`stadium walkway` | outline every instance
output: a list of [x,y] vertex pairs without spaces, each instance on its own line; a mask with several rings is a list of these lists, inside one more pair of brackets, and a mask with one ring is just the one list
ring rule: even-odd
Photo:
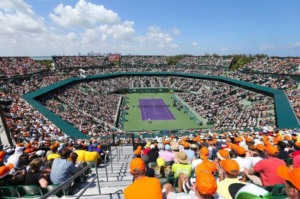
[[[106,176],[106,171],[105,167],[98,168],[98,174],[100,183],[101,195],[98,194],[97,179],[89,185],[87,189],[84,193],[80,198],[82,199],[99,198],[103,198],[117,199],[124,198],[123,193],[124,189],[130,184],[131,184],[133,179],[130,173],[129,168],[129,164],[131,160],[133,154],[133,150],[132,146],[124,146],[123,151],[120,155],[119,162],[118,160],[116,151],[111,152],[114,158],[111,165],[111,161],[107,166],[108,176]],[[92,178],[88,178],[86,183],[81,183],[73,192],[74,195],[69,195],[61,198],[75,198],[80,195],[83,190],[88,184]],[[92,172],[91,176],[95,176],[96,172],[95,168],[92,168]]]

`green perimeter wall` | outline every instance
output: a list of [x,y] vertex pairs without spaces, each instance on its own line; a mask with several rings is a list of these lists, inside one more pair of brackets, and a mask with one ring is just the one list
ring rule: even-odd
[[287,128],[292,129],[300,127],[296,116],[292,108],[284,91],[250,83],[232,79],[226,77],[212,76],[203,75],[195,74],[190,74],[170,72],[128,72],[126,73],[117,73],[105,74],[89,76],[84,79],[79,77],[67,79],[32,92],[26,94],[21,97],[25,100],[40,112],[47,118],[51,121],[59,128],[63,131],[73,139],[87,139],[88,137],[75,128],[70,124],[59,117],[50,111],[37,101],[35,99],[40,96],[63,86],[76,82],[90,80],[102,79],[123,76],[174,76],[190,78],[203,79],[215,81],[219,81],[236,86],[272,97],[274,98],[275,105],[276,121],[278,129],[283,129]]

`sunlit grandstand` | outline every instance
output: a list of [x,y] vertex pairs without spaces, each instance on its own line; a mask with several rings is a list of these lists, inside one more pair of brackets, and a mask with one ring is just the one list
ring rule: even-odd
[[[201,154],[200,148],[210,148],[210,159],[217,157],[214,151],[220,148],[228,148],[232,157],[239,156],[239,149],[229,143],[237,144],[250,150],[255,150],[256,145],[262,143],[267,146],[266,140],[260,141],[256,138],[269,134],[268,140],[274,144],[281,142],[285,144],[285,150],[292,152],[299,149],[299,122],[298,71],[300,58],[256,57],[235,71],[235,56],[192,56],[188,55],[168,56],[118,56],[116,60],[112,60],[107,56],[56,56],[49,60],[36,60],[29,57],[0,57],[1,83],[1,141],[4,155],[2,161],[3,167],[9,167],[9,163],[14,163],[15,173],[34,158],[45,158],[45,173],[54,161],[48,156],[67,147],[78,154],[77,167],[82,168],[82,172],[60,184],[37,187],[25,187],[23,182],[9,175],[1,180],[1,196],[23,197],[27,196],[40,197],[79,197],[124,198],[123,191],[131,182],[129,163],[134,148],[134,156],[151,159],[146,160],[156,173],[156,159],[160,153],[149,157],[140,148],[146,144],[144,151],[154,143],[159,151],[168,146],[174,147],[174,142],[185,148],[195,147],[195,151]],[[86,164],[87,160],[79,163],[88,157],[78,152],[83,149],[94,151],[91,147],[96,147],[99,159],[94,159],[97,169],[94,164]],[[175,186],[177,178],[159,178],[162,185],[168,182]],[[13,158],[19,150],[25,151],[18,155],[23,161]],[[286,164],[292,164],[293,159],[287,157]],[[245,173],[245,178],[252,180],[249,176]],[[275,197],[275,192],[270,191]]]
[[300,199],[300,23],[299,0],[279,1],[266,0],[238,1],[210,0],[163,1],[59,0],[0,0],[0,199],[24,198],[109,199]]

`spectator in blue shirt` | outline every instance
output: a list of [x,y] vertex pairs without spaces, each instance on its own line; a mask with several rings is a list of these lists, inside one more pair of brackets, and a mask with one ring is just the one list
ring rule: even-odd
[[50,178],[53,184],[60,184],[67,180],[70,177],[75,174],[78,170],[73,163],[67,160],[69,157],[72,151],[67,148],[63,148],[61,151],[61,158],[56,158],[53,163],[52,166],[50,176]]

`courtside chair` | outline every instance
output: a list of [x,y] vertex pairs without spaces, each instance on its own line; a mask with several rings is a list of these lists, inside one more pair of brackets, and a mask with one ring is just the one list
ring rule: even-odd
[[25,198],[35,198],[39,197],[43,195],[41,188],[37,185],[19,185],[18,187],[17,185],[17,189],[19,193],[20,197]]
[[[45,194],[53,190],[61,184],[51,184],[53,185],[49,185],[45,188],[42,188],[43,195],[44,194]],[[63,196],[68,195],[66,190],[63,189],[59,191],[55,194],[52,195],[55,196],[59,198]]]
[[18,191],[16,187],[14,186],[2,186],[4,187],[0,187],[0,198],[19,198],[20,196]]
[[283,184],[278,184],[274,186],[273,187],[273,188],[271,192],[271,195],[273,199],[280,199],[287,198],[287,196],[285,190],[285,185]]

